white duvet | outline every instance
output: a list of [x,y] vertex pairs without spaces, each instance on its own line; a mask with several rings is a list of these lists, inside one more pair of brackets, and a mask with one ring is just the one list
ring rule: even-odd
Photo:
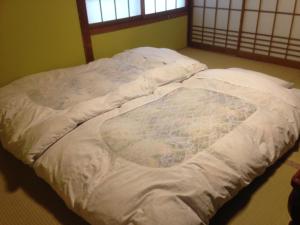
[[63,69],[32,75],[16,81],[0,89],[0,136],[3,147],[27,164],[31,165],[46,149],[78,125],[95,116],[119,106],[131,99],[152,93],[157,87],[171,82],[184,80],[199,71],[206,69],[205,65],[168,49],[159,49],[146,47],[126,51],[108,59],[100,59],[89,64],[67,69]]
[[[64,200],[69,207],[92,224],[119,225],[208,225],[211,218],[220,207],[273,163],[292,146],[299,137],[300,121],[300,99],[293,89],[288,89],[265,77],[248,71],[233,69],[204,70],[187,79],[194,71],[175,79],[166,78],[172,75],[165,73],[155,73],[156,79],[164,82],[151,86],[145,78],[141,83],[144,88],[141,92],[136,91],[135,86],[120,86],[119,92],[134,92],[136,95],[110,107],[99,104],[96,112],[91,100],[81,100],[82,108],[67,108],[72,114],[74,109],[78,116],[90,111],[87,122],[82,120],[64,134],[60,133],[50,146],[32,157],[32,151],[19,153],[15,149],[9,150],[26,162],[30,162],[37,174],[48,182],[52,187]],[[5,143],[10,137],[1,119],[1,140]],[[196,63],[197,70],[202,67]],[[51,123],[46,122],[47,126],[52,127]],[[107,101],[112,100],[106,94]],[[8,117],[3,113],[1,118]],[[11,126],[16,124],[11,121]],[[36,135],[29,138],[35,139]]]
[[[283,88],[269,81],[249,76],[244,82],[231,70],[207,70],[181,83],[173,83],[156,89],[153,95],[145,96],[128,102],[121,107],[94,118],[70,133],[53,146],[34,163],[35,172],[50,184],[64,200],[68,206],[92,224],[179,225],[191,225],[208,224],[210,219],[221,206],[274,162],[292,146],[298,138],[300,125],[299,99],[294,95],[293,90]],[[236,79],[231,79],[235,75]]]

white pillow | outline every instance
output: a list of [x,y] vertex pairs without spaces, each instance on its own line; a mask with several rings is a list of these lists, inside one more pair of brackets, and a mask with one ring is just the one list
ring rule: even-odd
[[251,70],[244,69],[240,68],[228,68],[231,70],[239,71],[241,72],[248,73],[252,75],[256,75],[258,76],[266,79],[273,82],[282,87],[288,88],[289,89],[293,87],[294,85],[294,83],[287,81],[281,79],[267,74]]

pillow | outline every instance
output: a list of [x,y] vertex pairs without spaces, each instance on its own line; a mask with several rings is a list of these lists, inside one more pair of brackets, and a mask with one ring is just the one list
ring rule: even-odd
[[250,74],[259,76],[275,83],[278,85],[289,89],[293,87],[294,85],[294,83],[287,81],[281,79],[273,76],[268,75],[264,73],[259,72],[245,69],[239,68],[230,68],[228,69],[233,70],[243,72],[247,74],[248,73]]

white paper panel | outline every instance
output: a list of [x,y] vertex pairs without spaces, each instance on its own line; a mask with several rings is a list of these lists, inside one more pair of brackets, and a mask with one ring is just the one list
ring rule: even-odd
[[225,43],[215,43],[216,46],[221,47],[225,47]]
[[237,33],[235,37],[233,37],[231,36],[230,38],[236,41],[238,41],[239,37],[238,39],[238,35]]
[[214,27],[215,19],[215,11],[217,10],[213,9],[208,9],[208,7],[205,11],[205,27],[209,27],[212,28]]
[[296,8],[296,13],[300,14],[300,1],[298,0]]
[[102,22],[101,17],[100,7],[100,3],[99,0],[86,0],[86,5],[88,17],[88,20],[89,24],[95,23]]
[[267,41],[271,41],[271,37],[270,36],[258,35],[256,36],[259,37],[259,38]]
[[295,16],[294,21],[292,33],[291,37],[296,39],[300,39],[300,16]]
[[276,11],[276,7],[277,1],[280,1],[278,0],[262,0],[262,2],[261,9],[267,11]]
[[268,51],[256,50],[255,49],[255,54],[264,55],[268,55]]
[[213,40],[213,34],[209,33],[205,33],[204,35],[204,39],[209,40]]
[[194,0],[194,6],[202,6],[203,8],[204,4],[204,0]]
[[230,0],[219,0],[218,6],[220,7],[218,8],[229,8],[229,4]]
[[258,12],[246,11],[245,12],[244,16],[243,31],[255,33],[256,29],[256,27],[258,16]]
[[287,59],[296,61],[300,61],[300,58],[298,57],[288,56]]
[[229,45],[227,43],[227,48],[235,50],[237,49],[237,45],[233,45],[235,46]]
[[237,35],[238,32],[234,31],[230,31],[229,29],[228,34],[230,35],[234,35],[232,36]]
[[167,10],[175,9],[176,7],[176,0],[166,0],[167,2]]
[[[193,31],[193,36],[197,37],[202,36],[202,31],[200,30],[198,30],[198,28],[194,28]],[[201,28],[199,28],[199,29],[200,29]]]
[[258,33],[263,34],[271,35],[272,33],[273,22],[275,18],[275,14],[273,13],[260,13],[260,17],[258,27]]
[[216,27],[220,29],[227,29],[228,16],[229,12],[228,10],[218,10],[217,13],[217,20]]
[[282,54],[275,53],[271,52],[270,56],[277,58],[281,58],[282,59],[286,57]]
[[295,40],[291,39],[290,42],[291,44],[300,45],[300,41],[299,40]]
[[271,49],[271,51],[278,53],[276,54],[281,54],[285,55],[286,54],[286,50],[284,49],[277,48],[272,46]]
[[229,30],[238,31],[239,31],[240,27],[241,13],[240,11],[231,11],[230,21],[229,26]]
[[204,39],[203,43],[205,44],[212,45],[213,45],[213,43],[212,39],[205,38],[207,39]]
[[193,34],[198,35],[201,33],[202,35],[202,28],[200,27],[194,27],[193,30]]
[[[148,14],[155,13],[155,0],[145,0],[145,13]],[[110,1],[112,0],[108,0]]]
[[[215,36],[217,38],[221,41],[222,40],[226,38],[226,32],[218,31],[217,32]],[[224,41],[225,43],[225,40]]]
[[202,36],[202,32],[197,30],[197,28],[194,28],[192,34],[192,39],[201,39]]
[[[177,0],[177,8],[180,8],[185,7],[185,0]],[[163,0],[158,0],[161,1]]]
[[290,50],[289,51],[289,52],[291,55],[298,56],[300,57],[300,51]]
[[293,13],[294,8],[295,4],[295,0],[279,0],[279,4],[278,11],[282,12],[286,12]]
[[215,9],[216,5],[216,0],[206,0],[206,7],[214,7]]
[[230,8],[234,9],[238,9],[241,10],[242,9],[243,1],[244,0],[232,0],[232,7]]
[[286,37],[285,38],[273,37],[272,41],[273,40],[274,42],[278,41],[277,42],[287,43],[288,41]]
[[120,19],[129,17],[128,2],[127,0],[115,0],[116,4],[117,19]]
[[251,9],[258,10],[259,8],[259,6],[260,0],[244,0],[246,1],[245,5],[245,9]]
[[200,8],[194,7],[193,12],[193,25],[202,26],[203,26],[203,8]]
[[103,21],[107,21],[114,20],[116,19],[115,10],[115,8],[114,1],[108,0],[101,0],[102,10],[103,17]]
[[289,49],[292,50],[297,51],[300,55],[300,45],[298,46],[291,45],[290,44]]
[[261,51],[267,51],[268,52],[269,51],[269,47],[265,46],[262,46],[256,43],[255,48],[260,50]]
[[241,43],[242,48],[243,47],[247,47],[252,49],[254,46],[254,44],[246,43]]
[[219,42],[225,43],[226,35],[218,34],[215,35],[215,40]]
[[244,36],[241,40],[241,42],[247,42],[254,43],[254,39],[244,38]]
[[227,40],[227,44],[228,43],[232,45],[238,45],[238,41],[237,40],[233,40],[233,39],[230,35]]
[[155,3],[156,7],[156,12],[159,12],[166,11],[166,2],[161,0],[156,0],[156,5]]
[[253,34],[243,33],[242,36],[245,37],[251,38],[255,38],[255,35]]
[[132,16],[136,16],[141,15],[141,4],[140,0],[131,0],[129,1],[130,9],[130,14],[131,18]]
[[[283,48],[286,49],[287,48],[287,44],[273,43],[272,45],[272,49],[273,49],[279,52],[282,52],[283,49]],[[284,49],[283,53],[284,53],[287,51],[285,50]]]
[[200,38],[198,37],[202,36],[202,32],[195,29],[193,29],[193,35],[191,35],[195,38]]
[[192,39],[192,41],[197,43],[201,43],[202,41],[198,39]]
[[241,51],[248,52],[252,52],[252,50],[247,48],[241,47],[241,49],[240,47]]
[[197,37],[193,38],[192,37],[192,41],[198,43],[202,43],[202,39],[200,38],[195,38]]
[[204,32],[209,32],[214,28],[209,28],[205,27],[207,28],[203,28]]
[[218,30],[218,33],[221,33],[222,35],[226,35],[227,32],[224,30]]
[[256,43],[264,45],[270,45],[270,41],[266,40],[261,40],[261,35],[257,35],[257,39],[258,39],[260,40],[256,40]]
[[230,46],[237,46],[237,42],[229,40],[227,40],[227,45]]
[[288,37],[289,35],[292,20],[292,16],[290,15],[286,15],[278,14],[277,17],[275,26],[274,35],[277,36],[284,37]]

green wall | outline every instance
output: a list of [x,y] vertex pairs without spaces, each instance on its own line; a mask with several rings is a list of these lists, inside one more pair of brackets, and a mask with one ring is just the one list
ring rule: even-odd
[[84,63],[84,55],[81,38],[80,28],[75,0],[27,0],[23,1],[17,0],[0,0],[0,86],[21,76],[54,68],[64,67]]
[[[24,1],[14,0],[0,0],[0,87],[12,81],[25,75],[52,69],[77,65],[85,63],[84,53],[81,36],[80,28],[75,0],[53,0],[49,1],[41,0],[28,0]],[[166,47],[175,49],[179,49],[186,46],[187,22],[187,17],[180,17],[178,18],[146,25],[98,35],[92,37],[93,46],[95,54],[95,58],[108,57],[125,49],[141,46],[149,46]]]
[[141,46],[164,47],[174,49],[181,49],[186,47],[187,41],[187,16],[177,18],[163,21],[155,23],[142,26],[135,27],[128,29],[121,30],[109,33],[105,33],[100,35],[93,35],[92,40],[95,58],[109,57],[123,50]]

